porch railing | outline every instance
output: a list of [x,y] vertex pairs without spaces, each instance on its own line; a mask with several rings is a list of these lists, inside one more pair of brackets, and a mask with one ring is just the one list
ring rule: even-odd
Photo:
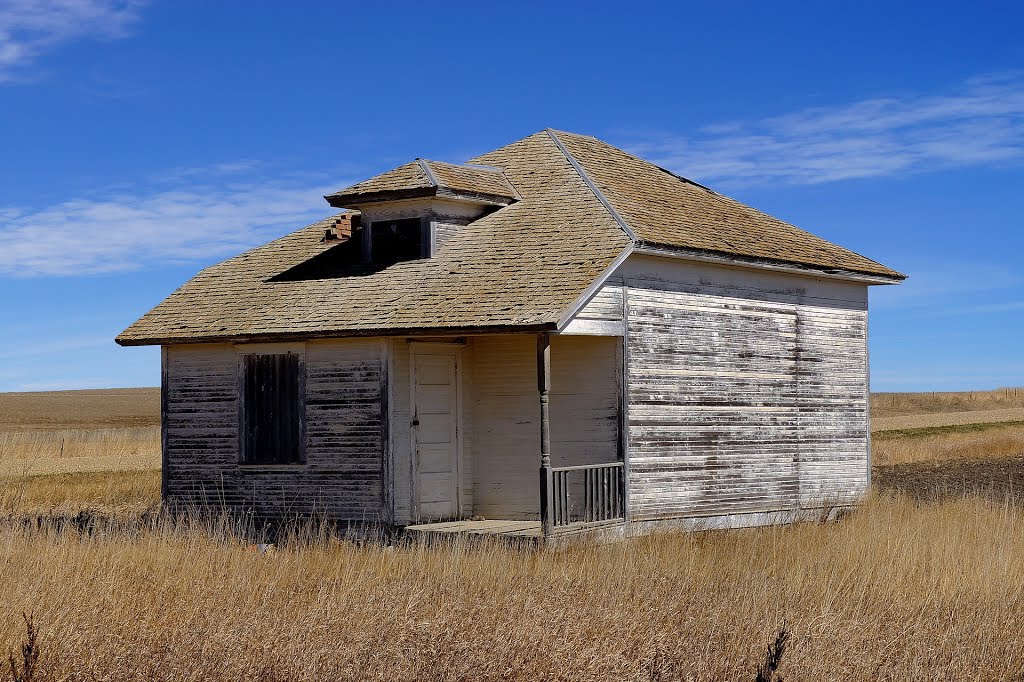
[[575,524],[593,524],[625,519],[624,482],[624,469],[622,461],[614,463],[551,468],[548,507],[550,515],[550,526],[554,529]]

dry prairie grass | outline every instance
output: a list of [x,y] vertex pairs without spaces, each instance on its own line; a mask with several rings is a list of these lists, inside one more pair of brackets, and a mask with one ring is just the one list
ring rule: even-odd
[[30,476],[14,476],[0,477],[0,514],[24,517],[55,516],[73,516],[84,511],[113,516],[141,516],[148,512],[155,512],[160,502],[160,470],[70,473]]
[[[344,544],[311,529],[310,536],[260,555],[236,532],[197,521],[140,521],[159,499],[159,471],[7,477],[0,486],[0,657],[21,647],[26,633],[21,613],[30,611],[39,630],[39,680],[539,680],[751,680],[782,627],[790,634],[779,672],[786,680],[863,679],[1021,679],[1024,672],[1024,514],[1008,498],[1024,475],[1024,459],[1018,458],[1024,425],[944,426],[874,435],[875,462],[877,482],[932,502],[881,494],[838,522],[699,534],[664,534],[606,546],[580,545],[558,552],[534,552],[489,542],[394,546]],[[81,533],[50,523],[24,525],[26,518],[61,517],[93,510],[114,520]],[[96,429],[146,429],[124,399],[119,417],[94,423]],[[91,456],[43,458],[53,440],[33,456],[6,461],[86,465]],[[25,433],[44,427],[24,417],[17,428]],[[932,413],[931,403],[910,401],[904,407]],[[87,422],[71,420],[69,425],[91,431]],[[83,406],[75,420],[94,413]],[[980,495],[955,499],[967,489]]]
[[[0,394],[0,505],[8,511],[16,499],[23,510],[54,508],[92,507],[137,509],[152,505],[154,484],[160,477],[159,389],[119,389],[109,390]],[[108,476],[96,475],[108,471]]]
[[160,465],[160,430],[158,426],[143,427],[41,430],[0,430],[0,467],[4,462],[14,466],[16,462],[24,463],[33,460],[57,461],[84,458],[90,459],[107,458],[115,460],[145,457],[150,459],[150,467]]
[[787,680],[866,679],[892,680],[1019,679],[1024,667],[1024,517],[1011,507],[972,498],[922,506],[900,498],[877,498],[839,522],[739,531],[654,536],[606,546],[580,545],[561,552],[529,552],[495,544],[399,547],[362,546],[319,539],[259,555],[241,541],[189,527],[98,531],[88,535],[47,530],[0,529],[0,652],[15,649],[25,638],[21,612],[32,612],[40,631],[40,679],[85,680],[541,680],[753,680],[766,648],[783,626],[792,635],[778,671]]
[[[872,419],[906,415],[957,412],[968,412],[982,410],[1024,409],[1024,388],[1014,388],[1011,387],[985,391],[945,392],[891,393],[872,393],[870,397],[870,410]],[[996,421],[990,418],[979,421]]]
[[1007,424],[989,423],[888,431],[872,434],[872,463],[876,465],[904,464],[928,461],[937,462],[966,459],[995,459],[1024,456],[1024,424],[1018,423]]

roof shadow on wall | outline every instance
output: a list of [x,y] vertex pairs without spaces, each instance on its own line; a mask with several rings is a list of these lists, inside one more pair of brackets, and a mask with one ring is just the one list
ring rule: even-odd
[[349,239],[325,250],[315,256],[292,267],[279,274],[269,278],[267,282],[282,282],[316,280],[369,276],[384,270],[389,264],[363,261],[361,240]]

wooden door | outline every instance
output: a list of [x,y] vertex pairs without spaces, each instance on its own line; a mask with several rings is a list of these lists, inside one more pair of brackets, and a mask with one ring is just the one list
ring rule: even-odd
[[412,351],[412,390],[413,420],[412,436],[416,470],[416,496],[420,521],[457,517],[459,509],[458,491],[460,444],[460,409],[458,355],[456,349],[440,349],[427,351]]

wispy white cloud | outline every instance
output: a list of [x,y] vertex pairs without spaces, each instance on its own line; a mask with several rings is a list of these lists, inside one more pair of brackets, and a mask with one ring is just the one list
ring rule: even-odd
[[332,213],[321,195],[346,184],[344,180],[320,187],[301,182],[250,179],[246,181],[236,173],[253,165],[248,161],[203,170],[173,171],[168,178],[144,189],[120,187],[114,192],[100,196],[72,198],[54,206],[35,210],[0,206],[0,276],[17,277],[91,274],[133,270],[149,266],[205,261],[234,254],[288,232]]
[[1024,274],[1017,269],[997,264],[952,261],[954,262],[932,262],[925,266],[907,268],[912,274],[908,280],[898,286],[874,287],[871,292],[871,310],[882,310],[897,309],[901,311],[927,309],[948,312],[953,304],[963,304],[983,298],[990,300],[997,296],[1018,293],[1024,285]]
[[1012,73],[973,78],[945,95],[910,95],[869,99],[830,107],[818,107],[754,121],[732,121],[706,126],[696,136],[635,136],[630,150],[692,179],[739,187],[764,183],[810,184],[977,165],[1016,164],[1024,162],[1024,74]]
[[23,69],[33,63],[43,54],[67,43],[82,39],[109,40],[126,36],[139,18],[140,0],[0,0],[0,83],[12,81],[23,74]]

